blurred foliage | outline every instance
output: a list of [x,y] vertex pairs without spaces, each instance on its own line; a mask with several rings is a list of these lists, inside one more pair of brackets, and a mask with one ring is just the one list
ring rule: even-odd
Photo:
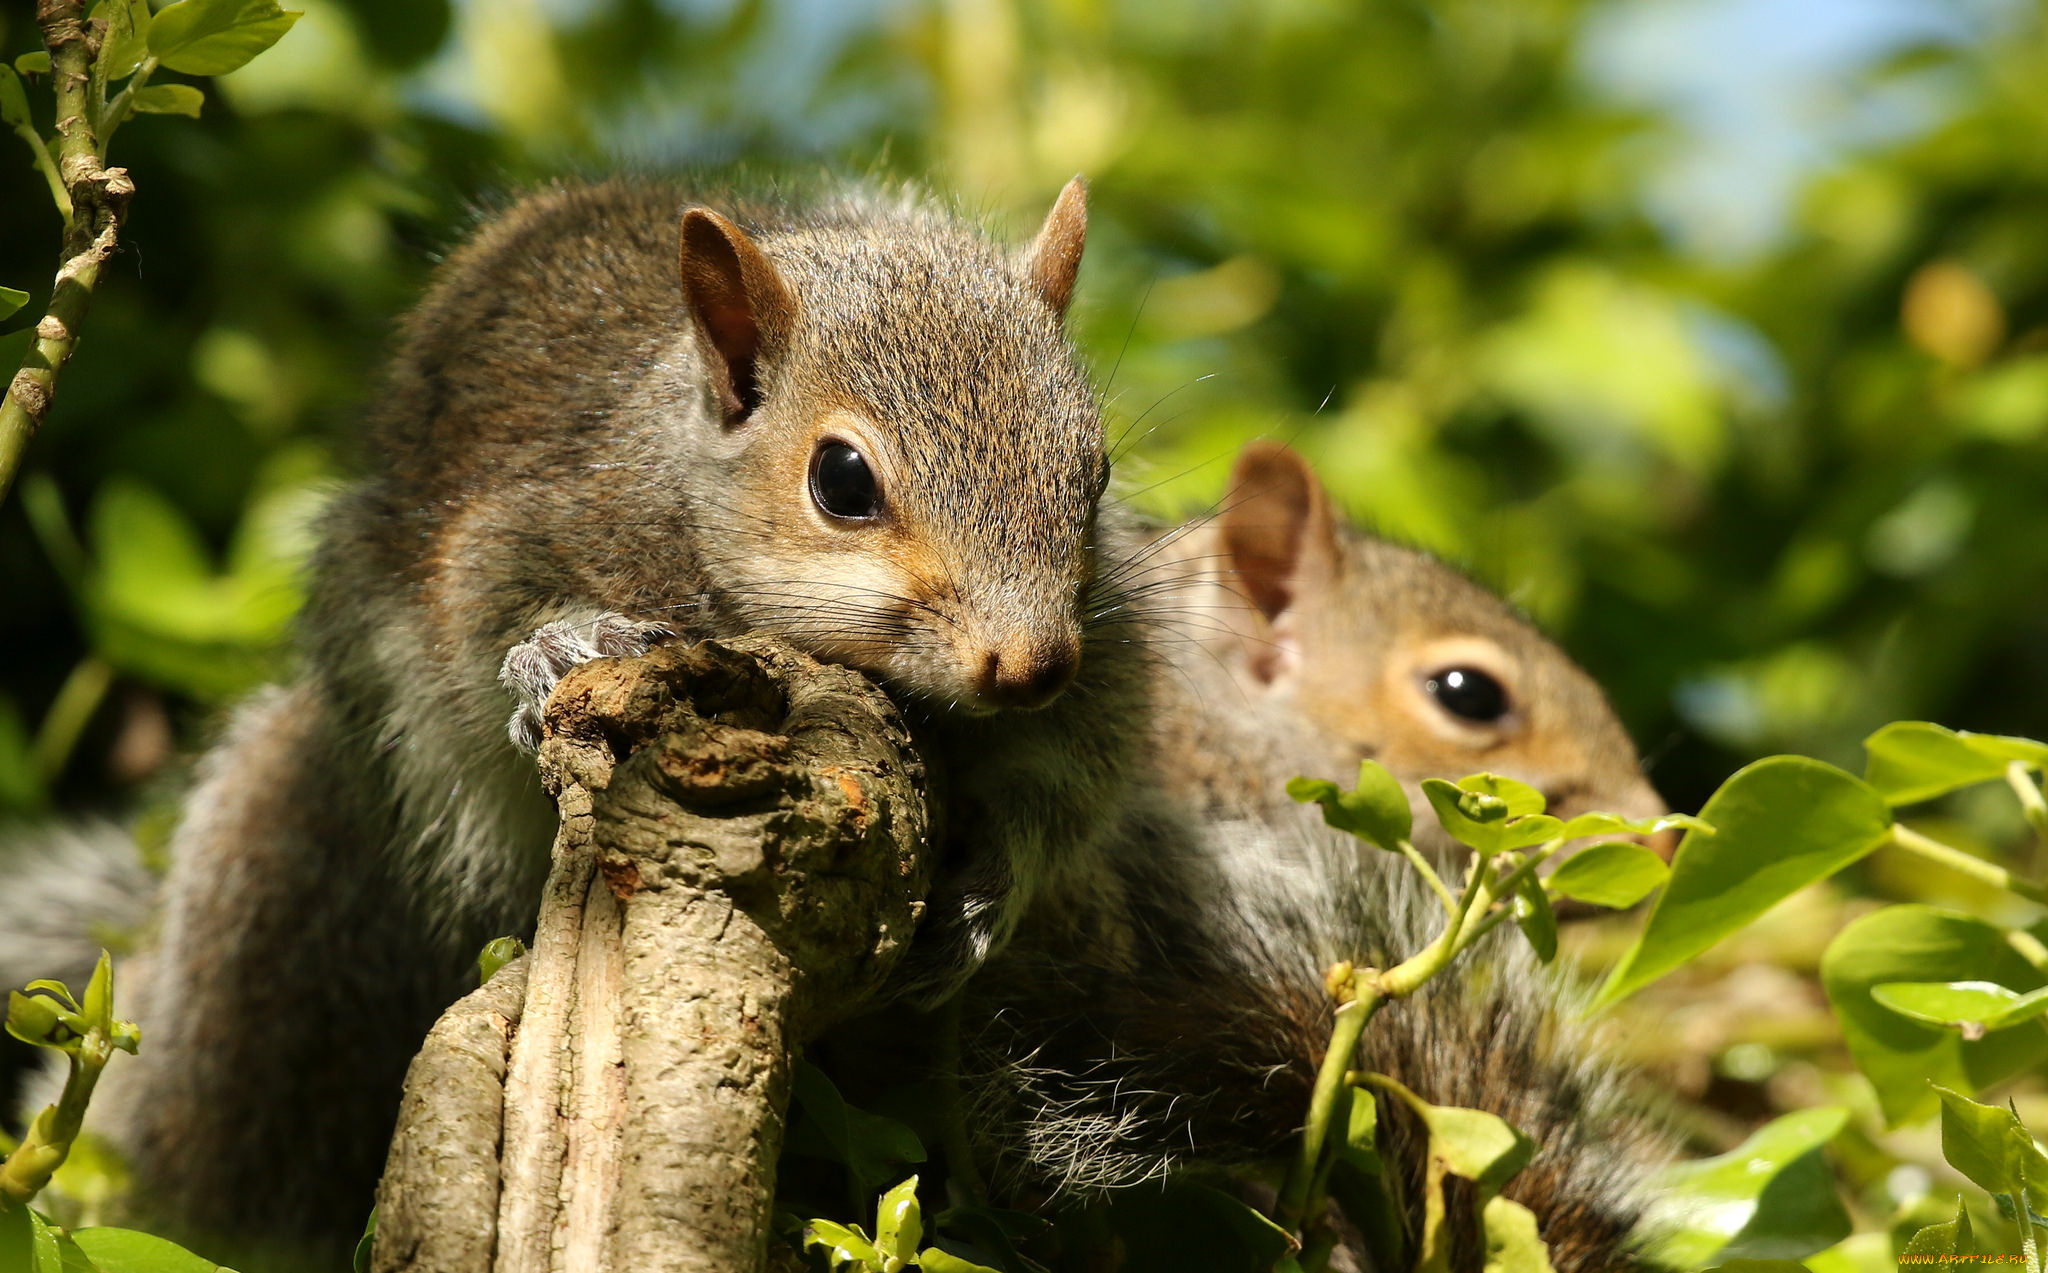
[[[224,79],[201,120],[156,119],[121,138],[141,195],[58,410],[29,458],[42,480],[1,513],[0,800],[12,808],[118,802],[220,703],[277,668],[311,493],[341,470],[390,322],[477,208],[545,175],[617,166],[817,166],[928,179],[1020,231],[1071,171],[1094,178],[1096,216],[1077,329],[1102,369],[1126,445],[1125,484],[1155,509],[1181,513],[1215,496],[1235,446],[1258,433],[1293,439],[1322,464],[1344,505],[1371,524],[1459,561],[1530,609],[1609,686],[1675,805],[1692,808],[1740,760],[1781,749],[1847,762],[1870,727],[1903,716],[1998,732],[2048,733],[2048,502],[2048,246],[2039,234],[2048,177],[2038,85],[2048,68],[2039,10],[1992,6],[1969,39],[1905,46],[1857,73],[1869,92],[1914,83],[1939,107],[1898,139],[1834,156],[1801,191],[1781,235],[1738,261],[1691,254],[1644,211],[1659,164],[1685,144],[1678,122],[1602,94],[1579,64],[1589,31],[1644,4],[1053,3],[772,0],[519,0],[498,4],[309,0],[306,20],[265,59]],[[0,355],[16,352],[45,294],[56,225],[21,154],[0,208],[0,281],[36,294],[0,335]],[[104,694],[61,697],[88,657],[113,669]],[[18,9],[0,17],[0,53],[35,47]]]
[[[139,187],[126,232],[19,494],[0,515],[0,813],[133,805],[225,700],[281,668],[308,514],[347,460],[390,324],[477,209],[545,176],[615,167],[819,167],[927,180],[1021,234],[1075,170],[1094,180],[1089,258],[1074,323],[1107,388],[1127,492],[1174,515],[1215,498],[1239,443],[1262,434],[1299,444],[1362,521],[1457,560],[1525,606],[1607,685],[1675,807],[1691,809],[1742,761],[1791,750],[1854,766],[1862,736],[1900,717],[2037,738],[2048,731],[2048,158],[2048,13],[2029,0],[1978,5],[1958,36],[1888,46],[1830,88],[1842,97],[1911,91],[1923,114],[1813,166],[1777,234],[1738,256],[1694,251],[1649,211],[1662,167],[1687,144],[1682,120],[1601,91],[1583,49],[1617,15],[1722,0],[1269,0],[468,0],[294,0],[307,15],[269,55],[220,82],[200,119],[156,118],[123,131],[117,156]],[[1836,1100],[1857,1111],[1842,1170],[1862,1230],[1930,1200],[1925,1129],[1887,1133],[1846,1069],[1814,981],[1820,946],[1868,904],[1857,896],[1976,900],[1936,868],[1874,863],[1800,898],[1639,1007],[1666,1025],[1635,1040],[1646,1061],[1703,1100],[1698,1140],[1726,1149],[1769,1113]],[[0,283],[33,296],[0,330],[0,360],[12,366],[47,295],[58,226],[24,150],[0,136]],[[1950,840],[1993,852],[2026,842],[2019,816],[1963,797],[1944,810]],[[25,3],[0,7],[0,56],[36,48]],[[1582,929],[1573,944],[1598,958],[1601,933]]]

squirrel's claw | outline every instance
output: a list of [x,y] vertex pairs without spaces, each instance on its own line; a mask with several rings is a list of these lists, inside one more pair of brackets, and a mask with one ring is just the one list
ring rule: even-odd
[[527,640],[511,648],[500,667],[499,680],[516,702],[507,727],[513,744],[525,751],[537,751],[542,737],[542,713],[551,690],[570,669],[597,658],[638,656],[657,642],[675,634],[663,624],[643,622],[618,613],[606,613],[586,622],[560,620],[540,626]]

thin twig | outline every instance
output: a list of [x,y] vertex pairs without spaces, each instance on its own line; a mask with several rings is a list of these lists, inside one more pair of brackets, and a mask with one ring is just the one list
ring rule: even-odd
[[0,403],[0,500],[10,489],[28,443],[49,414],[58,375],[74,351],[78,331],[88,311],[99,271],[115,250],[119,227],[134,188],[124,170],[104,168],[104,153],[94,127],[91,97],[91,66],[98,44],[88,29],[81,0],[38,0],[37,20],[51,58],[51,77],[56,96],[57,173],[72,205],[49,307],[35,329],[36,339]]

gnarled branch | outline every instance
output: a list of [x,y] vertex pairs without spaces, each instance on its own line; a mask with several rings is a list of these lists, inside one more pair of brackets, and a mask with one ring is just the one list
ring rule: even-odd
[[[373,1266],[381,1272],[508,1273],[759,1269],[766,1258],[769,1206],[788,1099],[791,1049],[866,1003],[909,941],[927,882],[923,771],[893,705],[860,676],[753,638],[661,648],[638,660],[602,660],[570,673],[551,698],[540,765],[563,815],[545,900],[520,989],[498,989],[510,970],[450,1010],[412,1066],[401,1124],[383,1184]],[[491,1242],[480,1238],[485,1213],[495,1217]]]

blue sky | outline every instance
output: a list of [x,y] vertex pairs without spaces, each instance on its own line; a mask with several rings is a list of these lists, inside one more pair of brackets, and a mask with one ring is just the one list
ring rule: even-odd
[[1649,200],[1654,217],[1682,243],[1710,257],[1738,259],[1770,243],[1782,229],[1797,184],[1850,150],[1922,129],[1940,118],[1945,95],[1940,74],[1912,76],[1879,89],[1854,81],[1856,72],[1918,45],[1970,43],[1995,28],[2014,0],[1625,0],[1594,12],[1581,47],[1580,69],[1599,92],[1668,114],[1681,128],[1682,143],[1655,156]]

